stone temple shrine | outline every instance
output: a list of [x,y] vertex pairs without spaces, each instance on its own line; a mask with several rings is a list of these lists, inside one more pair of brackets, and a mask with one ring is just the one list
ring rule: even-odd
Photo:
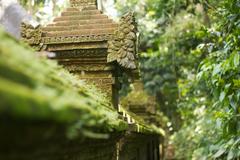
[[[137,47],[137,26],[133,12],[129,12],[123,16],[116,22],[97,9],[97,0],[70,0],[70,6],[63,11],[60,17],[55,18],[52,22],[45,26],[35,26],[28,22],[23,22],[21,26],[21,39],[28,44],[39,53],[46,55],[50,59],[57,62],[80,80],[84,81],[89,84],[96,86],[99,92],[104,94],[112,108],[112,112],[116,112],[119,120],[123,121],[126,126],[115,129],[107,130],[98,126],[92,126],[96,131],[105,133],[111,136],[107,138],[96,138],[82,137],[78,140],[69,140],[62,134],[62,127],[54,133],[54,136],[42,137],[41,133],[49,129],[49,123],[40,127],[34,126],[34,134],[29,137],[23,136],[25,143],[14,149],[12,153],[16,153],[18,160],[43,160],[47,159],[52,160],[133,160],[159,160],[162,156],[163,137],[155,124],[156,103],[154,97],[148,96],[144,91],[141,83],[138,66]],[[125,103],[120,103],[119,94],[122,85],[119,79],[124,75],[128,76],[135,88],[125,99]],[[7,160],[14,160],[11,151],[2,156]],[[21,150],[23,146],[33,151]],[[134,96],[138,100],[133,100]],[[38,147],[33,146],[38,143]]]
[[115,22],[99,11],[95,0],[70,0],[71,7],[66,9],[61,15],[60,17],[55,18],[53,22],[45,27],[39,27],[33,28],[23,22],[22,29],[22,38],[33,47],[40,51],[54,52],[56,55],[50,58],[55,59],[68,70],[72,73],[76,74],[79,78],[94,84],[97,86],[110,97],[115,107],[117,107],[118,101],[118,95],[119,85],[118,78],[123,70],[128,73],[135,73],[137,68],[136,57],[136,52],[137,28],[133,14],[134,13],[129,13],[122,17],[119,24]]

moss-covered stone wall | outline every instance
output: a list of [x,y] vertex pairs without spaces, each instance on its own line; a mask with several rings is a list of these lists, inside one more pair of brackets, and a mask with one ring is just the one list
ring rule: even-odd
[[0,126],[0,139],[1,143],[0,148],[0,159],[7,160],[78,160],[159,160],[158,141],[158,137],[153,135],[147,135],[123,132],[113,133],[107,137],[98,139],[97,137],[93,138],[87,138],[83,135],[78,136],[77,138],[72,139],[68,139],[65,131],[67,128],[61,124],[49,121],[30,121],[27,119],[23,120],[15,119],[9,119],[9,117],[1,117]]
[[157,148],[152,142],[158,143],[158,133],[157,129],[144,123],[141,119],[133,116],[134,120],[128,121],[131,117],[126,113],[121,117],[119,112],[106,99],[104,94],[100,92],[93,86],[88,85],[59,66],[53,61],[41,58],[29,48],[14,39],[0,30],[0,99],[0,160],[102,160],[157,160],[157,157],[151,157],[154,153]]
[[1,143],[0,148],[0,159],[3,160],[110,160],[114,159],[116,149],[115,145],[119,135],[112,135],[107,139],[90,139],[83,136],[83,135],[75,139],[68,139],[65,133],[65,128],[61,125],[51,122],[41,122],[18,121],[10,121],[6,119],[6,121],[1,121],[0,128],[0,139]]

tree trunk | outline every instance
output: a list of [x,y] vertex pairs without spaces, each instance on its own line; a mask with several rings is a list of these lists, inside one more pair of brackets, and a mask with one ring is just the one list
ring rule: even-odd
[[32,15],[33,15],[34,11],[34,5],[33,7],[34,0],[31,0],[27,2],[28,10],[29,14]]
[[53,13],[56,12],[56,6],[57,8],[56,1],[57,0],[52,0],[53,6]]

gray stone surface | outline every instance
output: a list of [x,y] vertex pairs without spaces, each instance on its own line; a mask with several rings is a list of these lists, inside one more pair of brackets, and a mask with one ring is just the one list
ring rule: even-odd
[[17,0],[0,0],[0,25],[9,33],[13,36],[17,38],[20,38],[20,25],[22,21],[29,21],[31,20],[31,16],[27,14],[26,10],[19,4],[18,4]]

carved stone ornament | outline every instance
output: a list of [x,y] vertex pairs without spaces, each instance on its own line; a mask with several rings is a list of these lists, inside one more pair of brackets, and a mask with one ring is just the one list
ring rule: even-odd
[[117,61],[119,65],[125,68],[130,69],[136,69],[137,67],[136,58],[137,60],[136,51],[137,31],[137,25],[135,21],[134,13],[133,12],[129,12],[120,19],[120,23],[116,32],[115,32],[113,40],[108,42],[108,62],[110,62]]
[[136,59],[137,59],[136,51],[137,33],[137,25],[135,21],[134,13],[133,12],[129,12],[120,19],[120,23],[117,30],[115,31],[114,35],[113,40],[109,41],[108,44],[108,54],[107,61],[110,62],[117,61],[119,65],[125,68],[130,69],[136,69],[137,67]]
[[24,41],[30,45],[39,45],[41,43],[42,35],[42,29],[40,25],[39,24],[35,24],[27,22],[22,22],[21,27],[21,37],[23,40]]

